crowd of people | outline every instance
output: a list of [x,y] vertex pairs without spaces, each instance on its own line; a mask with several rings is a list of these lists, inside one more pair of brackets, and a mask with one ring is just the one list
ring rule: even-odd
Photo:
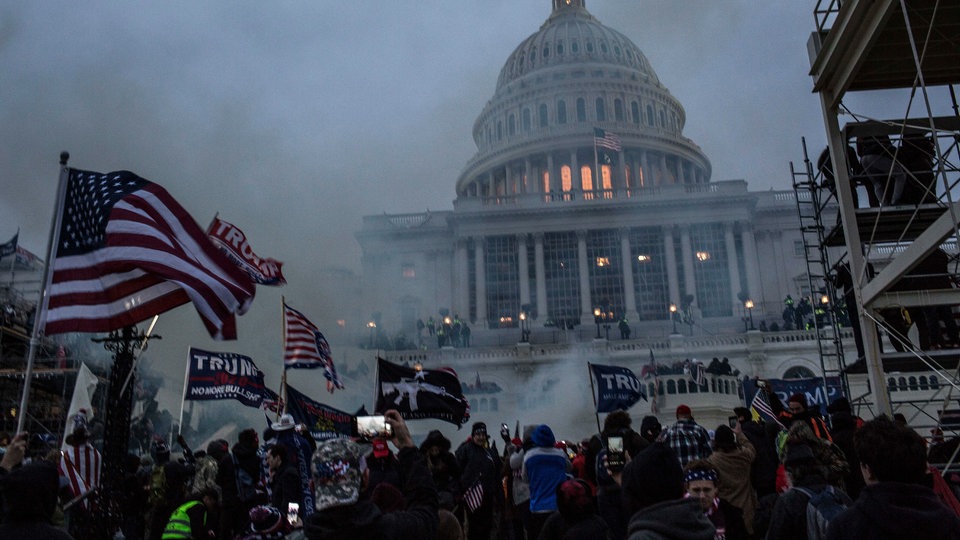
[[[606,414],[601,432],[573,444],[560,440],[548,424],[529,425],[520,434],[502,423],[497,442],[482,422],[473,423],[468,437],[456,444],[435,429],[417,447],[401,414],[389,410],[383,420],[391,427],[388,438],[344,438],[316,441],[287,414],[260,433],[251,428],[240,431],[234,444],[218,439],[194,453],[181,438],[182,457],[173,460],[165,443],[157,439],[150,456],[130,456],[121,502],[123,519],[110,539],[387,539],[554,540],[883,538],[960,538],[960,509],[956,489],[928,464],[927,443],[904,422],[882,416],[867,422],[855,416],[844,397],[831,404],[826,419],[798,393],[783,403],[763,385],[775,417],[762,422],[750,408],[735,408],[729,423],[708,429],[697,422],[690,407],[679,405],[672,423],[663,427],[654,415],[643,418],[637,430],[627,410]],[[99,480],[99,453],[90,444],[82,417],[62,450],[31,457],[26,433],[10,439],[0,462],[0,494],[3,506],[0,539],[89,538],[100,507],[94,494]]]

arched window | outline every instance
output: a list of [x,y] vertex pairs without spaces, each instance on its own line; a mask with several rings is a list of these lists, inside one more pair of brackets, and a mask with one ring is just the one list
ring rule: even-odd
[[692,393],[696,393],[701,389],[695,383],[691,381],[689,385],[689,392]]
[[582,165],[580,169],[581,186],[584,191],[591,191],[594,189],[592,175],[592,168],[588,165]]
[[631,116],[633,124],[639,125],[640,121],[640,113],[639,104],[634,100],[631,104]]
[[591,41],[587,41],[586,45],[586,49],[588,53],[593,53],[594,49],[593,43]]
[[902,376],[898,378],[898,389],[901,390],[907,390],[907,382],[906,378]]
[[929,377],[929,381],[930,389],[932,390],[936,390],[939,388],[939,384],[938,379],[936,376],[932,375]]
[[596,102],[596,115],[597,121],[601,122],[606,120],[605,113],[605,106],[603,98],[597,98],[595,104]]
[[490,410],[496,412],[494,411],[498,411],[498,402],[497,398],[490,398]]
[[891,377],[890,376],[887,380],[887,387],[889,391],[896,391],[897,389],[897,384],[895,378]]
[[548,58],[549,56],[550,50],[548,46],[544,46],[543,48],[542,55],[544,59]]
[[623,103],[621,99],[615,99],[614,103],[615,107],[615,120],[619,122],[624,121],[624,110]]
[[481,398],[480,401],[479,407],[478,411],[486,411],[488,408],[488,402],[487,398]]
[[654,114],[653,109],[651,105],[647,105],[646,108],[647,123],[650,127],[654,125]]
[[795,366],[786,370],[783,376],[784,379],[798,379],[811,378],[815,377],[814,373],[809,369],[805,367],[801,366]]
[[568,193],[572,190],[572,180],[571,169],[569,165],[563,165],[561,168],[561,188],[563,192]]
[[710,388],[712,393],[717,393],[717,381],[715,378],[711,378],[710,381]]
[[564,47],[562,41],[561,43],[557,43],[556,49],[557,51],[557,55],[561,57],[564,53]]
[[917,378],[914,376],[910,376],[908,380],[909,382],[909,390],[914,391],[919,390]]
[[919,386],[920,390],[928,390],[929,386],[928,385],[927,377],[925,376],[920,376],[919,379]]
[[608,48],[606,43],[605,42],[601,42],[600,44],[600,48],[602,52],[602,53],[606,54],[608,52]]
[[731,384],[729,380],[724,380],[724,393],[727,394],[731,394],[732,389],[731,388]]
[[557,104],[557,124],[566,124],[566,108],[564,100],[559,100]]
[[502,121],[498,121],[496,130],[497,132],[497,139],[498,141],[502,140],[503,134],[503,130]]
[[547,113],[548,109],[546,104],[541,104],[539,107],[539,127],[543,128],[547,127],[548,123],[548,117]]
[[571,52],[575,54],[579,52],[579,45],[578,43],[575,39],[571,44]]
[[524,132],[528,132],[531,130],[532,126],[531,116],[531,112],[529,108],[524,108],[522,112],[522,128]]
[[683,394],[687,393],[687,381],[684,379],[679,379],[681,380],[677,381],[678,393]]
[[666,120],[665,111],[661,109],[660,114],[660,126],[662,127],[666,127]]
[[666,386],[667,390],[667,394],[676,394],[677,392],[676,384],[674,380],[668,380]]
[[515,116],[512,112],[508,117],[508,136],[513,136],[516,132],[516,125]]
[[577,122],[586,122],[585,102],[585,98],[578,98],[576,102],[577,118]]

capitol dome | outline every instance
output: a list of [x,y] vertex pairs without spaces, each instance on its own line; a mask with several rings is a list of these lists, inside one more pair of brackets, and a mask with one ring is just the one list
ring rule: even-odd
[[[500,73],[494,94],[474,123],[473,137],[479,151],[467,164],[457,182],[458,202],[471,199],[496,200],[529,194],[546,195],[545,200],[569,200],[596,197],[612,199],[628,196],[639,188],[675,184],[697,184],[710,182],[711,165],[698,146],[681,134],[686,119],[683,107],[662,84],[642,51],[623,34],[600,23],[585,7],[585,0],[553,0],[552,12],[537,32],[525,39],[508,57]],[[604,143],[598,152],[595,139]]]

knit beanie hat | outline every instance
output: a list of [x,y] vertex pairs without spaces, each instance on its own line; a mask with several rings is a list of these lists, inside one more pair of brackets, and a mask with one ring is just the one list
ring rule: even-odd
[[555,436],[550,427],[545,424],[541,424],[535,428],[531,435],[531,439],[534,444],[539,447],[553,447],[556,442]]
[[684,494],[683,477],[682,469],[675,453],[667,446],[661,443],[654,443],[631,460],[625,467],[622,473],[622,486],[623,494],[628,502],[628,506],[633,512],[660,502],[681,498]]

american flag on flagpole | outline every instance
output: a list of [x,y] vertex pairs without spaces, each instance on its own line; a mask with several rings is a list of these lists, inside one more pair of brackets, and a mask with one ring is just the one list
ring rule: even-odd
[[57,233],[45,321],[47,335],[69,332],[107,332],[128,326],[192,301],[211,336],[217,339],[236,339],[236,315],[245,313],[254,298],[255,289],[248,276],[221,254],[193,219],[163,188],[128,171],[102,173],[70,169]]
[[622,146],[620,138],[615,134],[599,128],[594,128],[594,143],[596,146],[606,148],[618,152],[622,150]]
[[284,302],[284,330],[285,340],[284,363],[285,368],[323,368],[328,390],[333,393],[334,388],[344,388],[335,368],[329,344],[326,339],[316,326],[300,312],[290,307]]

